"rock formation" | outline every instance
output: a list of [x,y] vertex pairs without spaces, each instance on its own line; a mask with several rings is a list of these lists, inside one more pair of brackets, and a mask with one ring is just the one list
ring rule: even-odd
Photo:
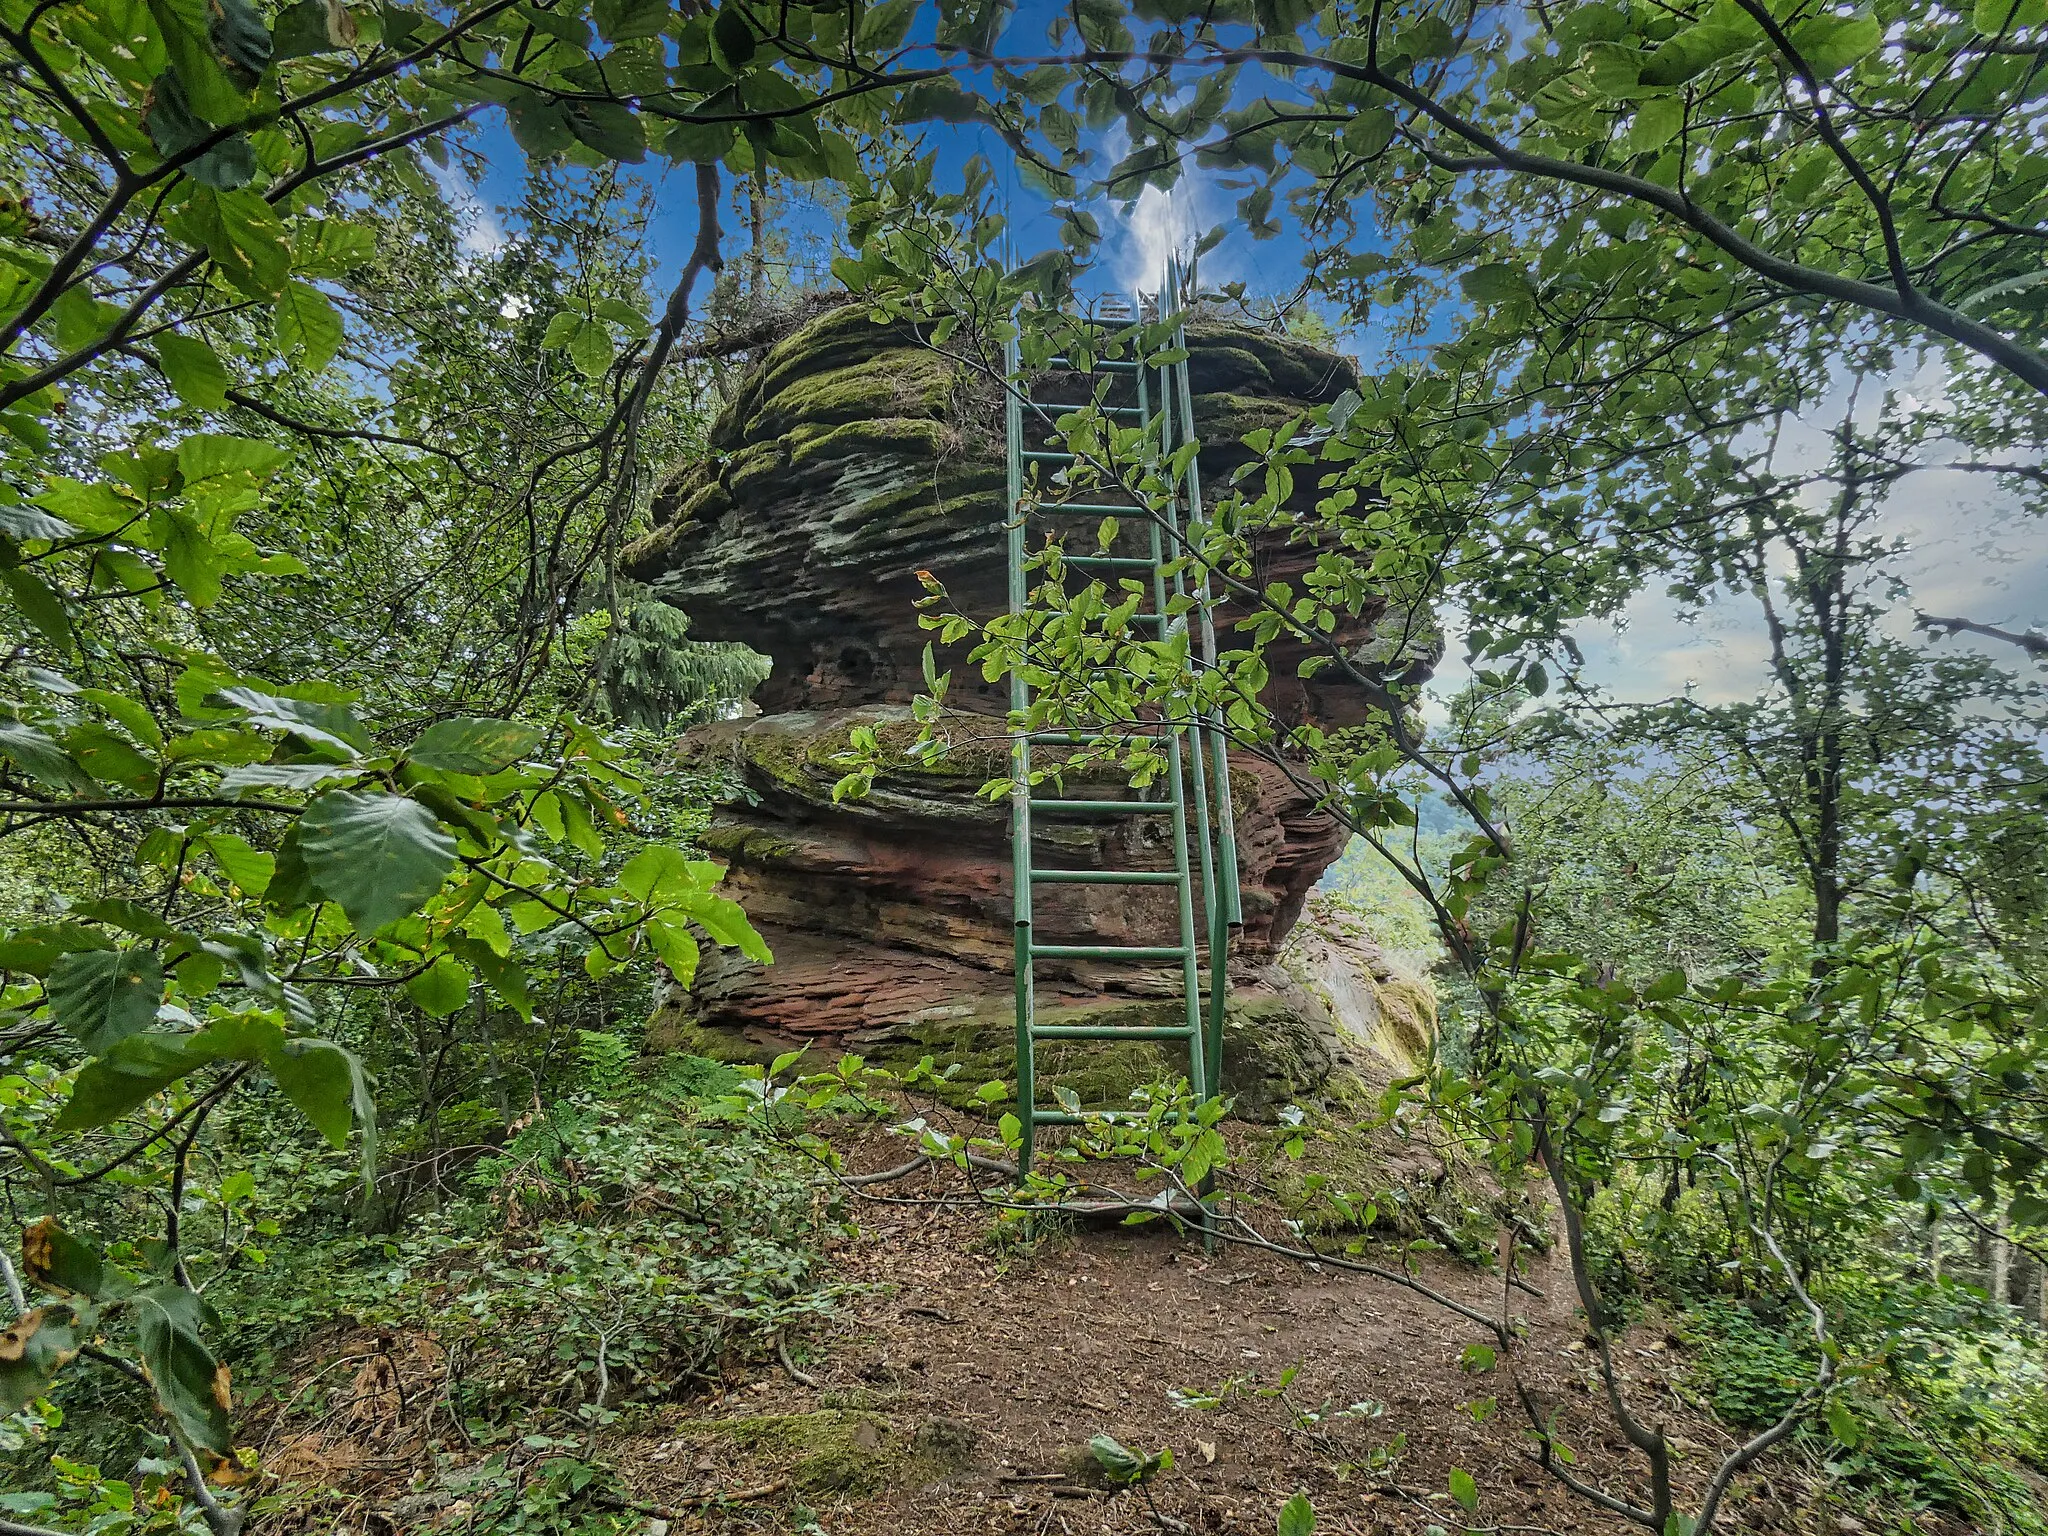
[[[768,970],[718,950],[689,991],[662,1008],[653,1039],[776,1044],[819,1037],[873,1051],[890,1045],[989,1059],[988,1077],[1008,1070],[1011,944],[1007,808],[975,793],[1005,770],[1001,688],[957,667],[944,758],[916,763],[899,750],[917,733],[906,705],[922,684],[918,570],[934,571],[966,612],[992,614],[1004,606],[1002,397],[985,372],[849,307],[825,312],[768,351],[712,426],[709,449],[658,488],[654,530],[627,551],[627,571],[688,612],[698,638],[743,640],[774,660],[754,717],[697,727],[681,744],[686,760],[724,769],[734,792],[701,841],[730,865],[728,888],[748,909],[777,954]],[[1233,982],[1227,1076],[1239,1094],[1318,1080],[1331,1069],[1339,1004],[1280,963],[1309,891],[1346,838],[1274,764],[1233,761],[1245,929]],[[1243,433],[1280,424],[1356,382],[1348,362],[1282,336],[1210,321],[1190,327],[1190,367],[1205,484],[1221,486],[1244,456]],[[1046,942],[1157,943],[1172,932],[1171,893],[1152,888],[1067,885],[1040,891],[1035,915]],[[1172,1005],[1178,974],[1077,963],[1042,975],[1041,1016],[1150,1018]],[[1169,867],[1165,829],[1154,818],[1042,824],[1045,853],[1070,866]],[[1353,697],[1295,679],[1285,657],[1275,657],[1274,707],[1336,725],[1362,721]],[[873,726],[889,757],[869,796],[835,805],[830,794],[853,726]],[[1314,553],[1300,548],[1261,552],[1274,575],[1301,568]],[[1068,1082],[1084,1086],[1104,1048],[1080,1047]],[[1357,950],[1353,990],[1381,986],[1370,957]],[[1345,642],[1371,641],[1370,613]],[[1076,774],[1067,791],[1090,794],[1088,774]]]

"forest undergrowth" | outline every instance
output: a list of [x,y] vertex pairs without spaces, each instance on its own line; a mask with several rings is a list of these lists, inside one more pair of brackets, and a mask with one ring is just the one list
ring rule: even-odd
[[[2039,573],[2048,490],[2048,5],[2041,0],[1153,0],[1023,10],[1003,0],[0,0],[0,1294],[0,1536],[313,1530],[950,1532],[1083,1530],[2040,1532],[2048,1430],[2048,642]],[[1348,356],[1317,403],[1206,446],[1079,398],[1021,495],[1132,510],[1032,547],[1008,612],[973,612],[910,550],[889,573],[932,642],[886,690],[904,732],[849,731],[829,814],[857,819],[883,771],[942,750],[960,676],[1029,693],[1013,731],[1081,734],[1073,763],[1156,787],[1162,723],[1296,791],[1366,929],[1435,972],[1438,1034],[1392,1084],[1285,1104],[1270,1124],[1160,1082],[1021,1177],[1011,1081],[928,1088],[945,1061],[890,1077],[843,1057],[748,1068],[644,1056],[644,1022],[716,971],[775,962],[704,834],[721,796],[676,740],[817,661],[785,636],[726,636],[628,571],[675,473],[724,474],[719,423],[787,324],[824,306],[993,389],[1063,358],[1174,368],[1186,320],[1286,331]],[[791,454],[859,449],[799,538],[827,563],[872,469],[865,398]],[[1083,319],[1163,206],[1198,222],[1128,320]],[[1100,561],[1121,523],[1162,540],[1171,613]]]

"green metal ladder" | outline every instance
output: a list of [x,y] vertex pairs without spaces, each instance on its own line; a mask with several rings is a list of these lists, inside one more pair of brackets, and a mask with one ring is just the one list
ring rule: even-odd
[[[1032,703],[1029,682],[1013,667],[1010,680],[1012,783],[1011,791],[1016,997],[1017,1116],[1021,1124],[1018,1177],[1030,1174],[1038,1127],[1086,1124],[1090,1114],[1038,1104],[1037,1047],[1047,1041],[1185,1041],[1191,1085],[1203,1100],[1219,1092],[1229,942],[1242,923],[1227,751],[1220,712],[1185,721],[1103,720],[1038,731],[1021,728]],[[1071,466],[1076,456],[1059,447],[1031,448],[1026,414],[1048,425],[1054,414],[1032,399],[1015,339],[1006,352],[1009,610],[1021,620],[1029,602],[1028,535],[1031,519],[1142,518],[1150,545],[1145,555],[1062,555],[1063,567],[1094,579],[1150,572],[1152,609],[1133,617],[1167,636],[1169,595],[1188,595],[1187,575],[1173,566],[1186,527],[1201,516],[1199,476],[1192,459],[1166,499],[1163,518],[1150,515],[1135,497],[1125,505],[1096,500],[1026,501],[1027,465]],[[1171,1024],[1115,1026],[1040,1024],[1035,1015],[1035,971],[1039,959],[1178,965],[1181,979],[1180,1020]],[[1159,945],[1041,944],[1034,935],[1033,889],[1048,884],[1172,887],[1178,924],[1172,943]],[[1168,771],[1160,798],[1094,800],[1039,797],[1031,785],[1033,743],[1084,744],[1092,726],[1163,737]],[[1036,818],[1087,818],[1155,815],[1169,820],[1173,868],[1166,870],[1036,868],[1032,834]],[[1048,372],[1130,374],[1136,403],[1102,407],[1104,415],[1158,427],[1147,440],[1149,468],[1165,463],[1177,445],[1196,441],[1183,326],[1177,320],[1171,354],[1180,360],[1159,366],[1146,359],[1050,358]],[[1194,651],[1199,664],[1214,666],[1217,644],[1205,575],[1196,584]],[[1182,290],[1178,264],[1169,264],[1161,303],[1178,303]],[[1197,945],[1195,869],[1199,868],[1202,941]],[[1199,972],[1205,946],[1208,975],[1206,989]]]

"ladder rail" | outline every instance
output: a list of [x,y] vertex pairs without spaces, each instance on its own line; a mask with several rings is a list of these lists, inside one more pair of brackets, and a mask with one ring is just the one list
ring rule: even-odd
[[[1019,725],[1011,747],[1011,827],[1013,866],[1013,913],[1017,1102],[1022,1131],[1018,1163],[1020,1180],[1029,1175],[1034,1143],[1035,1067],[1032,1032],[1034,1022],[1035,994],[1032,946],[1032,820],[1030,800],[1031,753],[1029,732],[1022,728],[1030,707],[1030,691],[1020,668],[1013,665],[1010,672],[1010,708]],[[1008,601],[1010,613],[1020,629],[1025,622],[1028,599],[1025,565],[1027,539],[1023,492],[1023,431],[1021,357],[1016,337],[1006,342],[1006,424]]]
[[[1218,960],[1228,939],[1225,918],[1229,906],[1218,890],[1219,851],[1215,846],[1211,821],[1205,732],[1198,728],[1191,735],[1192,798],[1194,802],[1200,860],[1203,923],[1209,958],[1209,988],[1213,998],[1222,980]],[[1185,395],[1185,383],[1171,366],[1160,368],[1162,399],[1159,459],[1169,460],[1175,443],[1177,396]],[[1203,1098],[1213,1097],[1220,1083],[1221,1045],[1220,1030],[1205,1030],[1203,1059],[1206,1075],[1195,1083]],[[1179,505],[1180,486],[1169,485],[1165,513],[1177,557],[1183,542]],[[1173,577],[1174,596],[1187,596],[1186,574],[1177,562]],[[1155,541],[1159,531],[1155,520]]]
[[[1177,806],[1172,822],[1174,868],[1177,876],[1177,915],[1180,941],[1184,1007],[1189,1031],[1190,1081],[1199,1093],[1210,1079],[1205,1066],[1205,1032],[1201,1005],[1190,875],[1190,857],[1183,757],[1183,732],[1168,730],[1169,778]],[[1146,520],[1153,566],[1152,579],[1154,612],[1163,615],[1168,608],[1164,546],[1160,524],[1155,516]],[[1136,375],[1140,408],[1148,422],[1151,416],[1147,374],[1151,371],[1141,365]],[[1156,463],[1158,438],[1148,435],[1152,456]]]
[[[1212,977],[1207,1047],[1210,1059],[1220,1063],[1227,998],[1227,956],[1231,940],[1242,931],[1243,921],[1232,790],[1230,782],[1227,743],[1221,709],[1213,704],[1205,713],[1203,732],[1208,741],[1215,798],[1219,888],[1223,899],[1224,930],[1211,952]],[[1176,315],[1174,345],[1182,360],[1175,366],[1180,423],[1185,442],[1197,442],[1187,365],[1186,306],[1189,300],[1178,256],[1168,258],[1167,294]],[[1203,663],[1213,669],[1218,655],[1214,618],[1214,602],[1206,567],[1197,565],[1196,608],[1200,618],[1198,652]],[[1189,536],[1203,520],[1198,455],[1191,458],[1185,473]]]
[[[1009,680],[1015,1014],[1020,1181],[1030,1174],[1038,1126],[1088,1124],[1090,1117],[1038,1106],[1036,1049],[1045,1040],[1185,1040],[1191,1085],[1205,1099],[1218,1090],[1228,934],[1238,918],[1235,848],[1217,843],[1231,827],[1227,773],[1211,723],[1198,713],[1152,722],[1147,734],[1166,748],[1166,794],[1157,800],[1037,798],[1032,794],[1033,741],[1090,740],[1100,731],[1074,724],[1060,731],[1031,728],[1032,688],[1015,666]],[[1150,571],[1152,613],[1136,615],[1163,638],[1170,633],[1169,598],[1188,598],[1185,571],[1166,572],[1181,552],[1180,483],[1169,486],[1163,516],[1136,497],[1129,507],[1090,501],[1033,505],[1027,501],[1026,466],[1075,463],[1074,454],[1031,445],[1025,418],[1050,423],[1047,407],[1031,398],[1016,337],[1005,343],[1008,604],[1017,645],[1026,644],[1030,607],[1028,528],[1032,515],[1116,515],[1146,518],[1149,556],[1065,556],[1078,569]],[[1181,1023],[1147,1025],[1040,1024],[1036,1018],[1035,963],[1039,958],[1120,962],[1177,961],[1181,984]],[[1177,942],[1171,945],[1038,943],[1032,887],[1040,883],[1173,887]],[[1039,815],[1071,817],[1150,815],[1170,821],[1171,870],[1036,869],[1033,854],[1034,823]],[[1185,363],[1159,366],[1140,355],[1131,360],[1097,359],[1091,369],[1131,375],[1136,406],[1097,406],[1109,415],[1142,421],[1146,468],[1160,470],[1176,438],[1195,442]],[[1213,666],[1215,647],[1206,579],[1197,590],[1202,657]],[[1186,478],[1190,522],[1200,517],[1199,489],[1191,468]],[[1195,864],[1199,864],[1202,891],[1199,934],[1194,894]],[[1178,267],[1170,266],[1168,292],[1178,295]],[[1205,995],[1201,977],[1206,946],[1210,981]],[[1147,722],[1116,722],[1128,731]],[[1071,367],[1062,355],[1050,367]]]

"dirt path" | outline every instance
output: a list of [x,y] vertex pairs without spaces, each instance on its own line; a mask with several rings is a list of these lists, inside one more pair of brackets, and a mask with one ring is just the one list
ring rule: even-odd
[[[1399,1286],[1238,1249],[1210,1257],[1164,1230],[1119,1228],[1052,1236],[1027,1249],[992,1247],[986,1213],[906,1204],[863,1204],[863,1233],[840,1254],[846,1275],[875,1289],[856,1299],[827,1334],[801,1344],[797,1365],[816,1385],[775,1372],[648,1437],[629,1466],[640,1498],[677,1507],[672,1531],[821,1530],[832,1536],[1274,1530],[1277,1509],[1298,1488],[1313,1497],[1323,1535],[1461,1530],[1602,1534],[1637,1529],[1572,1497],[1527,1462],[1523,1417],[1503,1372],[1466,1370],[1460,1358],[1479,1330]],[[1619,1442],[1587,1397],[1593,1377],[1568,1298],[1569,1277],[1553,1265],[1530,1276],[1545,1297],[1515,1292],[1511,1309],[1529,1320],[1523,1375],[1559,1414],[1581,1473],[1602,1478],[1625,1464]],[[1151,1482],[1152,1510],[1136,1494],[1087,1486],[1083,1443],[1103,1431],[1143,1454],[1170,1447],[1174,1465]],[[1625,1353],[1645,1412],[1672,1415],[1679,1448],[1704,1462],[1726,1439],[1651,1383],[1663,1375],[1665,1344],[1656,1338]],[[1426,1271],[1431,1283],[1475,1307],[1499,1309],[1499,1278],[1444,1260]],[[1481,1496],[1468,1516],[1447,1492],[1453,1467],[1471,1474]],[[686,1502],[709,1488],[753,1492],[737,1504],[698,1510]],[[794,1429],[818,1430],[835,1449],[823,1456]],[[1175,1401],[1174,1391],[1223,1400],[1206,1409]]]

